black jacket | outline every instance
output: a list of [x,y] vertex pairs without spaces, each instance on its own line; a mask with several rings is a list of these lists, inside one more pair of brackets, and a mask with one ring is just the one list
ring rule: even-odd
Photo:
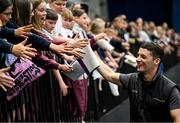
[[2,39],[0,39],[0,53],[11,53],[11,51],[13,44],[10,43]]
[[169,102],[169,97],[173,88],[178,88],[176,84],[171,81],[159,72],[155,75],[151,85],[145,86],[144,85],[143,78],[142,74],[133,74],[130,79],[129,85],[129,89],[130,109],[130,113],[131,121],[136,122],[141,122],[139,121],[148,122],[171,122],[172,120],[171,116],[170,115]]

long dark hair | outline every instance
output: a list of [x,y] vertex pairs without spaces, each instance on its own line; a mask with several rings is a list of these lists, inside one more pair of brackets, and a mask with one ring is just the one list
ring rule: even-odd
[[32,20],[30,20],[32,12],[31,7],[32,3],[31,0],[12,0],[13,4],[13,7],[12,20],[20,26],[22,26],[30,24],[30,21]]
[[11,1],[12,0],[0,0],[0,14],[8,8],[9,6],[13,5]]

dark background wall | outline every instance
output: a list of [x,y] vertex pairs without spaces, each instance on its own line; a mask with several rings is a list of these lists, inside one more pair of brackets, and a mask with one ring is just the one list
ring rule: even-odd
[[173,0],[173,6],[172,15],[172,19],[173,27],[177,30],[175,31],[180,32],[180,0]]
[[[150,20],[154,21],[156,24],[160,24],[165,21],[166,22],[171,26],[172,24],[172,1],[174,0],[108,0],[109,16],[111,21],[115,16],[116,16],[120,14],[124,14],[127,16],[128,20],[134,20],[138,17],[142,17],[145,20],[149,21]],[[180,0],[176,0],[176,1],[180,1]],[[180,10],[180,7],[179,8]]]

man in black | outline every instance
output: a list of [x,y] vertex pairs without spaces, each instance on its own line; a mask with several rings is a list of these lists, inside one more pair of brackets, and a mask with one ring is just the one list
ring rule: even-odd
[[148,121],[155,122],[168,122],[172,121],[176,122],[180,122],[180,93],[176,84],[175,84],[161,73],[159,70],[159,66],[163,58],[164,54],[163,49],[156,44],[154,43],[144,43],[140,48],[138,52],[138,55],[136,60],[137,62],[137,69],[138,73],[123,74],[119,73],[115,73],[109,69],[106,65],[102,63],[98,70],[104,78],[116,84],[121,85],[128,89],[130,104],[130,115],[131,121],[136,122],[141,122],[139,121],[148,122]]

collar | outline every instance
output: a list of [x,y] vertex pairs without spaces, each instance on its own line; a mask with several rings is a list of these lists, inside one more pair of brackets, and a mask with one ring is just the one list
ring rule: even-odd
[[[148,82],[146,81],[144,81],[144,74],[139,72],[138,75],[138,76],[143,83],[143,85],[150,87],[148,86],[153,85],[154,85],[156,81],[160,76],[161,75],[161,71],[158,69],[152,80]],[[147,84],[145,84],[146,82]],[[148,83],[149,83],[150,84],[148,84]]]
[[160,69],[158,69],[152,80],[152,81],[156,81],[158,79],[156,78],[160,78],[158,77],[162,74],[161,73]]

